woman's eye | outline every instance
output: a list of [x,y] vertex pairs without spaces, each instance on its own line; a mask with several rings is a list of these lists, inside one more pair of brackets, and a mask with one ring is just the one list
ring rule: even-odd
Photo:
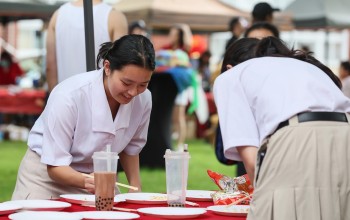
[[123,81],[122,80],[123,85],[128,86],[132,85],[128,83],[127,83]]

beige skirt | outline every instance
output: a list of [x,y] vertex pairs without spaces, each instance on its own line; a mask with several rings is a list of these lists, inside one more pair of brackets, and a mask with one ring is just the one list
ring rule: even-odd
[[346,220],[350,219],[350,127],[349,123],[339,122],[305,122],[299,124],[297,118],[295,117],[289,120],[290,125],[279,130],[269,138],[264,146],[258,150],[267,149],[261,168],[257,162],[256,172],[260,174],[256,183],[255,181],[255,189],[251,206],[247,220],[342,220]]
[[54,181],[48,176],[47,169],[47,165],[40,162],[40,156],[28,148],[28,149],[19,167],[17,179],[15,188],[12,196],[12,200],[38,199],[57,199],[62,194],[89,194],[89,192],[83,189],[62,185]]

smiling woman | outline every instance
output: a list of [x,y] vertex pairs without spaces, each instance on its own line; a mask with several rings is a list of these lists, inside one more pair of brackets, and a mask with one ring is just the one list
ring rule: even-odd
[[28,143],[29,147],[20,165],[17,181],[12,199],[43,199],[58,198],[60,194],[79,193],[95,193],[94,181],[90,178],[83,177],[82,173],[93,173],[92,154],[97,151],[102,151],[106,145],[111,145],[111,151],[119,153],[120,161],[130,185],[136,186],[141,190],[141,184],[139,170],[139,154],[146,142],[151,109],[151,94],[146,89],[155,66],[153,45],[147,38],[140,35],[127,35],[114,42],[109,42],[102,44],[97,58],[97,65],[102,64],[102,69],[76,75],[62,82],[54,88],[51,93],[44,111],[33,127],[29,135]]

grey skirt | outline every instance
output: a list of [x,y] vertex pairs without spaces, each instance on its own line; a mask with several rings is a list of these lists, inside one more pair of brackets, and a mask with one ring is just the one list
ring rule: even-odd
[[290,125],[279,130],[269,138],[265,144],[258,151],[267,150],[263,161],[261,167],[259,167],[259,155],[255,173],[259,173],[258,179],[255,183],[255,189],[251,206],[247,220],[346,220],[350,219],[350,127],[349,123],[339,122],[305,122],[299,124],[297,118],[295,117],[289,120]]
[[40,156],[28,148],[28,149],[19,167],[17,179],[15,188],[12,196],[12,200],[39,199],[57,199],[62,194],[89,194],[89,192],[83,189],[68,186],[60,184],[54,181],[48,176],[47,169],[47,165],[40,162]]

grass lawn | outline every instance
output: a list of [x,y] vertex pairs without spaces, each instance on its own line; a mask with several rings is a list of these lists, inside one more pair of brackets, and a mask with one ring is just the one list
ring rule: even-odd
[[[207,174],[207,169],[225,174],[230,176],[234,176],[236,172],[235,166],[226,166],[219,163],[216,158],[212,147],[207,143],[202,140],[188,140],[189,150],[191,156],[189,170],[188,189],[196,189],[207,190],[218,189],[216,185],[211,180]],[[5,201],[10,199],[15,185],[17,170],[21,160],[27,148],[25,142],[14,142],[6,141],[4,142],[0,142],[0,202]],[[166,192],[165,177],[165,170],[161,169],[157,169],[141,168],[142,191],[147,192]],[[122,173],[119,177],[119,181],[123,183],[127,183],[125,176]],[[122,192],[126,192],[125,189],[121,189]]]

